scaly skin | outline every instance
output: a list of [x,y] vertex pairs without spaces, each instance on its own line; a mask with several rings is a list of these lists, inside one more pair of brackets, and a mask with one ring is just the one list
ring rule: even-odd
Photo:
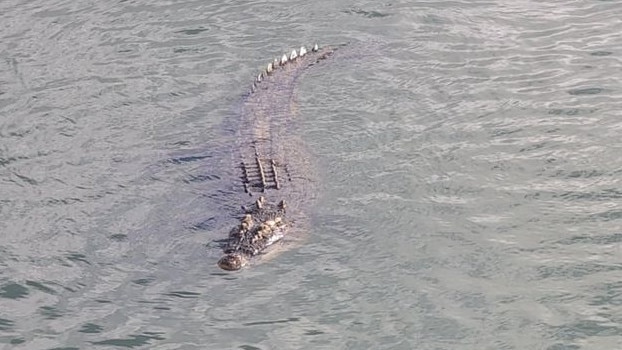
[[253,206],[242,218],[239,225],[231,230],[229,236],[229,240],[224,250],[225,254],[219,261],[218,264],[222,269],[231,271],[238,270],[247,264],[251,257],[259,254],[269,246],[283,237],[286,226],[283,220],[285,216],[285,204],[282,202],[276,205],[266,203],[265,197],[260,197]]

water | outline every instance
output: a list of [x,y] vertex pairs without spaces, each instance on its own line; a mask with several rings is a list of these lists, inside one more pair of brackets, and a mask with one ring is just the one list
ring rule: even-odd
[[[621,180],[621,94],[619,85],[622,7],[615,1],[537,1],[336,2],[141,2],[4,1],[0,6],[0,348],[12,349],[478,349],[622,349]],[[308,234],[272,258],[237,274],[224,274],[214,265],[221,252],[205,244],[224,235],[230,223],[219,219],[213,195],[223,183],[211,167],[226,153],[235,107],[261,65],[278,53],[317,39],[322,43],[344,43],[365,48],[366,53],[310,71],[300,82],[298,93],[299,128],[317,167],[319,192]]]

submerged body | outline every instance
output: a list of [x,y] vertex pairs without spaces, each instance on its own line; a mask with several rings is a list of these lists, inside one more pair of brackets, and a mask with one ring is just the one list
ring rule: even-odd
[[309,175],[308,157],[303,146],[290,130],[295,112],[294,90],[296,81],[306,69],[330,56],[335,50],[328,48],[320,48],[316,46],[308,52],[304,47],[269,63],[251,86],[251,92],[245,97],[241,107],[241,124],[236,139],[238,140],[236,162],[239,167],[239,174],[241,182],[240,191],[245,193],[238,224],[231,230],[224,248],[224,255],[217,264],[224,270],[238,270],[247,264],[252,257],[261,254],[270,246],[281,239],[291,227],[301,208],[313,197]]

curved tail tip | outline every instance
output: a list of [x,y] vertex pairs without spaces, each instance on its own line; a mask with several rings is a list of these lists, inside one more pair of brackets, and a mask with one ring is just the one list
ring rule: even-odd
[[[286,64],[290,61],[296,60],[296,58],[305,56],[308,52],[305,46],[301,46],[298,52],[294,49],[289,56],[289,58],[287,54],[283,54],[280,59],[278,57],[274,59],[274,61],[269,63],[266,68],[265,72],[261,72],[257,77],[253,83],[251,87],[251,94],[257,90],[257,84],[263,81],[263,79],[275,71],[278,66],[282,66]],[[311,49],[312,52],[319,52],[319,47],[316,42]]]

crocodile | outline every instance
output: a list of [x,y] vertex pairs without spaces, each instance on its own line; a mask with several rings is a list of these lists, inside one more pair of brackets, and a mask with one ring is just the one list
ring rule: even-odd
[[295,112],[295,103],[294,92],[297,79],[310,67],[331,56],[336,49],[329,47],[321,48],[316,44],[308,50],[304,47],[276,58],[265,67],[254,80],[248,93],[242,100],[240,114],[241,119],[236,138],[237,142],[236,149],[237,166],[239,173],[240,192],[247,194],[247,203],[242,203],[237,223],[229,233],[223,245],[224,254],[217,263],[220,268],[230,271],[238,270],[247,265],[253,257],[263,254],[266,249],[282,239],[296,220],[296,213],[291,212],[299,208],[313,196],[309,187],[310,178],[308,174],[312,173],[307,165],[308,157],[299,141],[290,130]]

